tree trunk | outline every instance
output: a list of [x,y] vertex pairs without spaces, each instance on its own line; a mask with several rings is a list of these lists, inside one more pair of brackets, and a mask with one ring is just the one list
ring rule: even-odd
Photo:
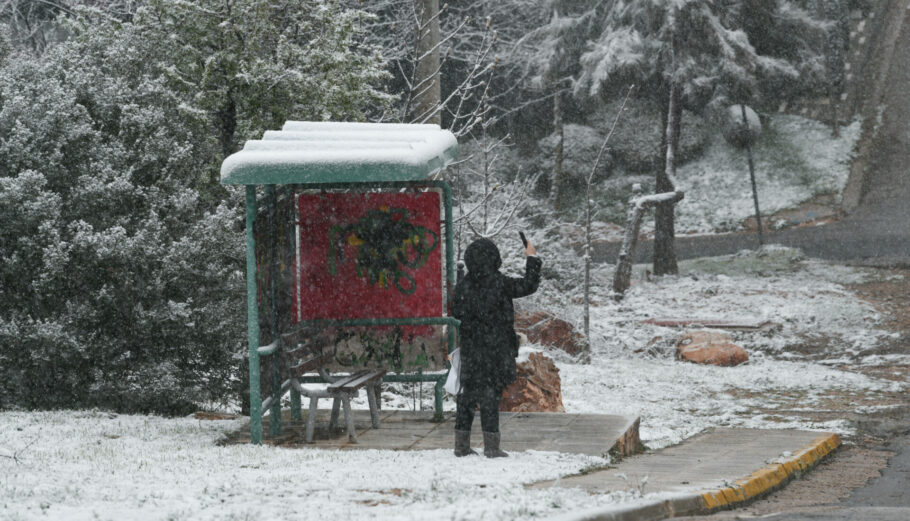
[[829,0],[820,7],[824,19],[834,22],[828,30],[826,41],[827,90],[830,106],[830,114],[833,137],[839,137],[840,133],[839,125],[838,106],[841,94],[844,93],[846,56],[849,50],[849,34],[850,30],[849,13],[849,8],[845,0]]
[[441,94],[439,77],[440,57],[439,47],[440,41],[439,12],[439,0],[415,0],[418,19],[418,28],[417,59],[414,83],[414,110],[415,122],[441,124],[441,112],[439,108],[441,100]]
[[219,137],[223,155],[225,158],[235,152],[235,135],[237,123],[236,103],[230,91],[224,105],[217,113],[220,136]]
[[[655,275],[678,274],[678,268],[675,250],[675,233],[674,202],[658,204],[655,210],[655,229],[653,271]],[[656,180],[655,193],[671,192],[677,190],[672,181],[675,177],[676,152],[678,148],[681,116],[681,111],[679,87],[671,84],[668,96],[665,136],[666,149],[664,169],[658,169]]]
[[563,116],[561,104],[561,96],[558,91],[554,97],[553,113],[554,111],[554,126],[557,137],[556,147],[554,153],[554,165],[550,190],[550,198],[552,206],[556,211],[560,209],[562,195],[563,173],[564,139],[564,133]]
[[838,108],[839,96],[829,88],[830,113],[832,129],[832,138],[839,138],[840,136]]

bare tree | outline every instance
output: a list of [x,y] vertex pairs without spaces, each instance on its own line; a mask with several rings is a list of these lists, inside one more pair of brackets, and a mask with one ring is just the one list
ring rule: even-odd
[[[400,93],[401,102],[394,113],[384,114],[383,119],[417,123],[436,122],[451,130],[460,138],[468,136],[478,123],[478,115],[485,121],[492,121],[491,130],[503,117],[532,103],[549,97],[536,95],[529,101],[525,91],[528,73],[521,60],[524,48],[518,43],[530,27],[536,27],[544,18],[546,0],[521,1],[479,0],[439,3],[435,15],[425,11],[421,15],[421,6],[429,0],[379,0],[368,2],[344,0],[349,4],[374,15],[365,28],[370,34],[370,41],[380,45],[384,56],[392,66],[394,78],[391,89]],[[438,82],[439,90],[436,103],[419,104],[424,95],[431,93]],[[438,25],[438,36],[433,35]]]
[[584,333],[586,341],[586,349],[590,351],[590,302],[591,270],[592,260],[591,256],[592,242],[593,201],[591,192],[594,178],[600,162],[625,108],[626,104],[634,89],[634,85],[629,87],[625,97],[615,116],[610,130],[604,140],[596,159],[586,180],[585,201],[585,234],[584,257],[585,266],[584,279],[584,309],[583,313],[584,327]]
[[[672,82],[669,87],[666,114],[666,125],[662,140],[665,154],[665,164],[663,169],[658,169],[655,181],[655,193],[659,194],[676,191],[675,175],[676,165],[676,153],[678,148],[681,122],[681,108],[679,92],[679,86]],[[653,271],[655,275],[676,274],[678,269],[675,247],[675,201],[667,200],[657,204],[655,212],[655,229],[653,263]]]
[[[654,195],[635,198],[630,201],[629,215],[622,245],[614,274],[613,289],[616,298],[621,298],[630,285],[632,264],[642,217],[647,209],[656,206],[659,212],[662,206],[669,215],[670,235],[663,237],[665,251],[669,252],[667,257],[662,258],[664,268],[671,266],[676,274],[676,259],[672,233],[672,219],[674,205],[684,198],[684,192],[678,190],[675,179],[676,163],[675,157],[679,135],[679,103],[678,86],[672,83],[669,98],[668,114],[666,130],[665,168],[658,175],[658,190]],[[658,261],[657,245],[658,243],[657,230],[655,230],[655,252],[654,263],[656,268]],[[662,214],[656,214],[655,220],[661,218]]]
[[[480,182],[483,188],[479,201],[474,202],[470,208],[466,210],[461,206],[462,213],[458,221],[469,228],[475,237],[492,238],[498,236],[509,227],[517,214],[524,206],[537,178],[532,176],[523,180],[517,179],[507,183],[500,182],[499,177],[495,175],[496,165],[501,158],[501,151],[508,146],[509,136],[494,139],[484,133],[478,140],[481,146],[480,155],[480,169],[464,168],[464,173]],[[481,124],[481,128],[485,130],[487,125]]]

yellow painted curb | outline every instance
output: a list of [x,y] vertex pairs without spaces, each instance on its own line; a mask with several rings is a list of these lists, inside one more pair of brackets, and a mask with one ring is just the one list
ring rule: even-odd
[[814,439],[806,448],[783,461],[769,465],[753,473],[748,477],[738,480],[732,486],[706,492],[701,495],[705,508],[709,511],[724,509],[752,500],[776,488],[792,478],[794,474],[807,470],[815,465],[842,444],[837,434],[827,434]]

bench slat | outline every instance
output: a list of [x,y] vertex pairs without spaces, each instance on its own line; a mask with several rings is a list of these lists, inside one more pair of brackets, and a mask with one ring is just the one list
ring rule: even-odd
[[327,387],[330,389],[345,392],[351,392],[360,388],[385,375],[387,371],[383,369],[382,370],[366,371],[356,373],[350,376],[334,382]]
[[300,362],[289,369],[296,375],[294,376],[301,376],[308,372],[311,372],[326,364],[331,361],[331,354],[325,353]]

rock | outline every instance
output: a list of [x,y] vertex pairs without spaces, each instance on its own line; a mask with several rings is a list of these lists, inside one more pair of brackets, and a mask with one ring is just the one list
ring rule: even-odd
[[731,335],[724,332],[705,330],[687,331],[677,343],[677,359],[702,364],[710,364],[720,366],[734,366],[746,362],[749,358],[745,349],[733,343]]
[[500,407],[500,411],[515,412],[565,412],[561,395],[561,381],[559,375],[559,370],[550,358],[540,353],[532,353],[527,361],[517,364],[517,380],[504,390]]
[[547,312],[538,311],[530,313],[516,313],[515,320],[516,331],[525,334],[529,342],[561,349],[571,355],[576,355],[585,351],[585,343],[582,335],[574,331],[573,325]]

